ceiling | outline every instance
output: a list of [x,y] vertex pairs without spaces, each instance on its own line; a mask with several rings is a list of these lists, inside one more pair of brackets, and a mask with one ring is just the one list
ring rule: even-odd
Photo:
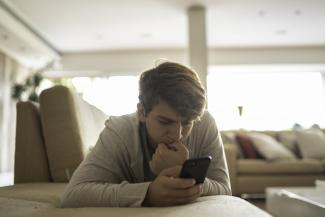
[[187,30],[187,8],[194,4],[200,4],[206,6],[207,36],[208,45],[210,48],[217,47],[226,47],[313,46],[325,45],[325,0],[198,0],[194,1],[188,0],[51,0],[1,0],[10,6],[13,12],[46,41],[61,53],[68,52],[79,52],[126,49],[186,48],[188,43]]
[[166,0],[13,0],[0,0],[0,50],[17,60],[24,65],[33,68],[39,68],[56,59],[60,59],[67,54],[82,54],[94,52],[106,52],[147,50],[160,51],[164,49],[184,49],[188,47],[188,18],[187,11],[190,6],[197,5],[203,5],[206,9],[207,44],[209,49],[283,48],[310,47],[325,47],[325,0],[319,0]]

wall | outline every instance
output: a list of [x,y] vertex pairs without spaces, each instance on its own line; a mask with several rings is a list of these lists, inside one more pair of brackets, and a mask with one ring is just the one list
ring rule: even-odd
[[210,65],[229,65],[236,64],[234,65],[243,64],[325,64],[325,46],[316,46],[314,47],[275,47],[253,48],[220,48],[211,50],[209,54],[209,61]]
[[0,173],[7,172],[13,172],[14,166],[14,153],[15,141],[16,107],[16,101],[12,99],[12,88],[15,83],[23,81],[28,75],[29,71],[25,68],[17,64],[15,61],[1,53],[0,54]]
[[[165,58],[187,64],[188,60],[187,49],[158,49],[156,50],[123,50],[104,52],[72,53],[65,53],[62,57],[61,68],[47,72],[47,75],[51,77],[72,76],[107,76],[113,74],[121,74],[138,73],[155,65],[155,61],[160,58]],[[325,69],[325,47],[302,47],[256,48],[214,48],[209,50],[209,66],[223,67],[232,66],[253,66],[260,65],[279,66],[283,67],[292,66],[306,70],[310,69],[324,71]]]

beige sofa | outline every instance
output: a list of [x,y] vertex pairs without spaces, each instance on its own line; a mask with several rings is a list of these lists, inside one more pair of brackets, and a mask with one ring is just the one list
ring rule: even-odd
[[[232,190],[233,194],[238,196],[243,195],[250,197],[259,196],[263,197],[266,187],[275,186],[315,186],[315,179],[320,179],[325,180],[325,159],[304,159],[276,160],[254,159],[246,159],[238,155],[239,150],[238,146],[229,135],[232,135],[244,132],[240,131],[226,131],[221,133],[222,137],[224,141],[231,181]],[[257,133],[264,133],[277,139],[277,135],[287,134],[291,137],[294,132],[292,131],[262,131]]]
[[239,198],[230,196],[219,196],[203,197],[194,203],[182,206],[163,208],[70,208],[60,209],[60,199],[67,182],[77,167],[94,145],[107,117],[104,113],[82,100],[79,96],[63,86],[56,86],[41,93],[39,105],[29,102],[18,102],[17,107],[17,122],[15,158],[14,185],[0,188],[0,217],[23,216],[96,216],[175,216],[215,216],[215,212],[222,216],[269,216],[267,213]]

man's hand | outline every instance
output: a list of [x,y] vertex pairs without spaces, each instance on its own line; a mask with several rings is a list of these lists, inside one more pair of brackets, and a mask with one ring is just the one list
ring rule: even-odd
[[150,168],[153,173],[157,175],[164,169],[179,165],[182,165],[189,157],[189,152],[185,145],[180,142],[176,142],[168,145],[164,144],[158,144],[154,154],[153,153],[152,159],[149,163]]
[[159,175],[149,186],[146,197],[142,205],[149,206],[168,206],[184,204],[189,203],[195,200],[200,197],[203,192],[202,184],[198,185],[195,185],[195,179],[184,179],[178,178],[181,170],[181,166],[177,166],[175,167],[169,168],[162,171]]

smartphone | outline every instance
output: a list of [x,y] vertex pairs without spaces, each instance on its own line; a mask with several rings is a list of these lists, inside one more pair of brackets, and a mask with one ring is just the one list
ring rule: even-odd
[[212,159],[211,156],[207,156],[207,157],[192,159],[186,160],[183,165],[182,168],[180,177],[183,178],[192,178],[196,180],[196,184],[199,184],[204,182],[211,160]]

